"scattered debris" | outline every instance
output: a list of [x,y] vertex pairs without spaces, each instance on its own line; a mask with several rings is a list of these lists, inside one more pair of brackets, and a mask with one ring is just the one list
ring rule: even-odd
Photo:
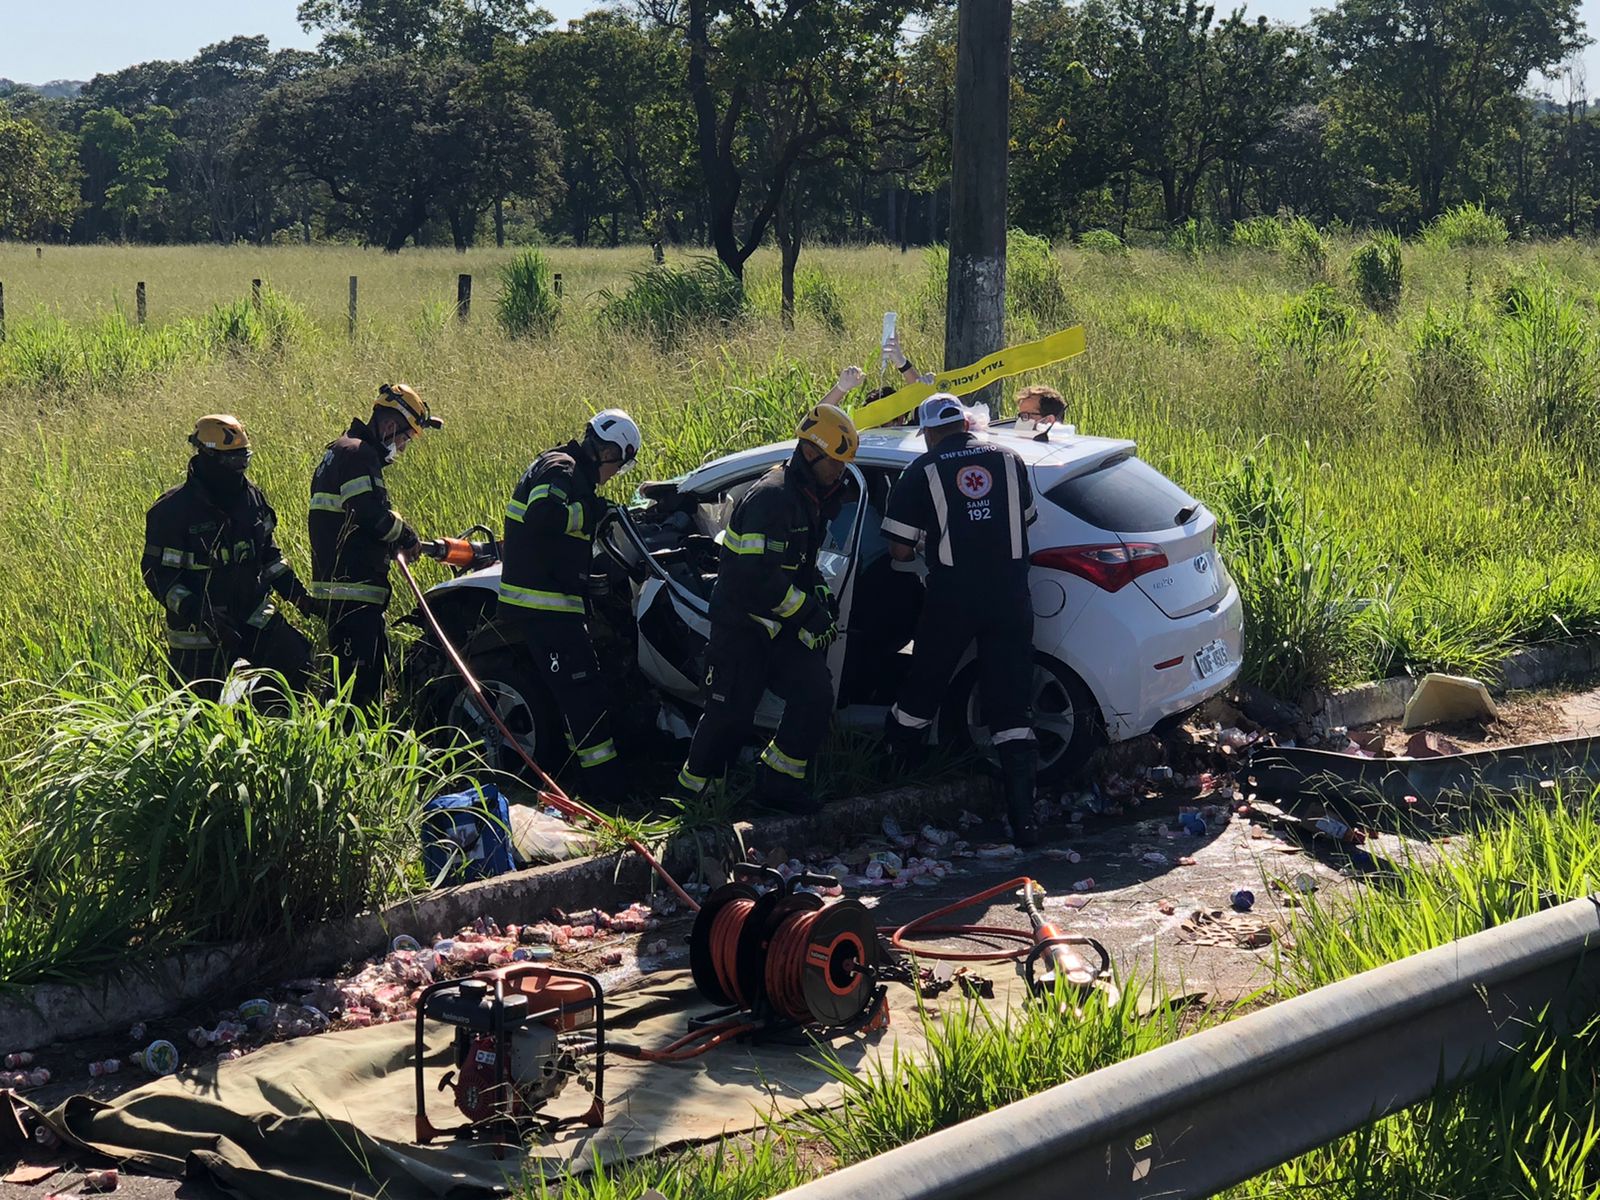
[[1096,885],[1095,881],[1091,876],[1077,881],[1072,884],[1073,890],[1079,893],[1085,893],[1092,890]]
[[1179,935],[1187,944],[1258,949],[1271,943],[1273,935],[1270,926],[1259,918],[1216,910],[1196,910],[1179,925]]
[[1158,902],[1157,908],[1162,914],[1170,916],[1176,914],[1176,906],[1175,902],[1169,899],[1163,899]]
[[1255,897],[1253,891],[1247,888],[1240,887],[1234,889],[1230,894],[1230,904],[1235,911],[1241,913],[1250,911],[1254,907]]

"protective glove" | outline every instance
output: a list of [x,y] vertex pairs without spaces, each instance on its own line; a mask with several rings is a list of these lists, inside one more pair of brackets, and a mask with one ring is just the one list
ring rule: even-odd
[[834,389],[842,393],[848,393],[860,387],[865,383],[866,377],[864,370],[858,366],[851,365],[841,370]]
[[397,556],[404,553],[410,559],[421,545],[421,540],[415,531],[408,525],[403,524],[401,533],[393,544],[393,553]]
[[812,590],[811,598],[827,610],[836,620],[838,612],[838,600],[826,582],[818,582]]
[[814,593],[802,611],[797,635],[802,645],[810,650],[824,651],[834,643],[839,634],[835,617],[828,604],[819,601]]

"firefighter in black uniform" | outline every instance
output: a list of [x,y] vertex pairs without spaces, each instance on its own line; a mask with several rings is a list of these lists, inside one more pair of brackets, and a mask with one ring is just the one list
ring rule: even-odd
[[593,536],[606,508],[595,490],[634,464],[642,442],[637,424],[618,408],[599,412],[587,424],[582,439],[542,453],[521,477],[507,506],[498,611],[521,627],[536,667],[549,682],[565,721],[569,748],[580,766],[586,795],[614,798],[624,790],[621,768],[611,731],[604,689],[587,622]]
[[309,642],[277,612],[273,593],[308,613],[312,607],[307,593],[275,541],[276,515],[258,487],[245,474],[253,453],[248,433],[236,416],[216,414],[201,417],[188,440],[195,449],[185,482],[164,493],[148,513],[141,569],[145,584],[166,610],[171,665],[179,681],[214,699],[220,694],[220,680],[236,658],[281,673],[291,688],[303,688],[310,660]]
[[933,720],[958,661],[976,638],[983,709],[1001,765],[1008,813],[1017,842],[1028,845],[1038,839],[1033,809],[1037,756],[1031,709],[1033,615],[1028,583],[1029,553],[1027,529],[1036,517],[1026,466],[1013,451],[976,439],[966,428],[966,410],[954,396],[940,393],[923,401],[918,417],[929,449],[904,471],[891,493],[883,528],[896,561],[912,561],[918,541],[926,541],[927,594],[915,637],[912,664],[885,727],[890,747],[903,753],[920,744]]
[[330,646],[342,679],[351,679],[351,702],[365,705],[381,698],[388,646],[385,612],[391,593],[389,582],[390,560],[419,546],[418,534],[391,508],[382,470],[400,455],[412,439],[443,425],[408,384],[383,384],[369,421],[353,420],[346,434],[330,444],[313,475],[308,519],[313,578],[308,587],[311,597],[325,608]]
[[747,733],[764,690],[770,689],[785,701],[780,728],[761,754],[755,798],[762,804],[798,812],[813,805],[805,784],[808,765],[827,733],[835,698],[825,652],[837,637],[836,603],[815,569],[829,520],[839,510],[841,479],[859,446],[859,436],[848,415],[832,404],[818,404],[800,421],[797,446],[789,461],[763,475],[735,504],[725,533],[710,605],[711,633],[708,650],[707,705],[677,782],[682,793],[694,797],[725,770]]

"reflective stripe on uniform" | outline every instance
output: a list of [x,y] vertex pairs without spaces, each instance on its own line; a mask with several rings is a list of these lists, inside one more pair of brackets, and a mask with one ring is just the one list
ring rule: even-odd
[[174,613],[178,612],[184,602],[194,594],[189,589],[181,584],[177,584],[167,592],[165,599],[166,606]]
[[168,641],[171,648],[178,650],[206,650],[215,648],[215,643],[204,630],[189,630],[167,629]]
[[269,624],[276,612],[276,607],[269,593],[261,602],[246,620],[247,624],[258,629],[264,629]]
[[896,705],[891,707],[890,716],[895,722],[906,728],[914,730],[925,730],[932,725],[934,719],[916,717],[906,713]]
[[935,521],[938,531],[937,561],[944,566],[954,566],[951,550],[947,501],[939,476],[937,466],[930,462],[925,468],[932,502],[935,512]]
[[502,579],[499,588],[500,601],[512,605],[538,611],[585,614],[585,604],[582,596],[537,590],[509,584]]
[[375,480],[370,476],[361,476],[348,481],[340,487],[339,496],[342,501],[346,501],[363,494],[373,491],[375,486]]
[[776,638],[781,631],[782,626],[776,621],[753,614],[749,614],[752,620],[762,627],[768,634],[772,638]]
[[386,605],[390,597],[390,589],[385,585],[338,581],[313,581],[307,584],[307,590],[312,598],[324,601],[348,601]]
[[690,772],[685,764],[678,774],[677,781],[678,786],[691,793],[697,795],[704,789],[709,782],[707,778]]
[[508,502],[505,512],[507,519],[520,522],[524,519],[528,507],[526,503],[513,499]]
[[786,754],[779,749],[775,742],[770,742],[762,754],[761,762],[777,772],[798,780],[804,780],[807,765],[806,760],[798,759]]
[[608,738],[594,746],[575,750],[576,756],[582,768],[589,768],[599,766],[616,759],[619,755],[612,739]]
[[392,519],[392,526],[389,531],[381,536],[380,540],[386,543],[394,542],[401,536],[404,530],[404,522],[396,511],[390,510],[389,515]]
[[881,528],[886,535],[902,539],[908,542],[915,543],[920,537],[923,531],[892,518],[885,518],[882,523]]
[[759,533],[739,534],[730,529],[725,532],[723,544],[725,548],[738,555],[760,555],[767,551],[767,541],[764,535]]
[[332,493],[313,493],[310,502],[310,508],[314,511],[325,511],[339,513],[343,513],[343,503],[339,495]]
[[1020,472],[1025,469],[1020,458],[1013,458],[1013,473],[1015,477],[1010,481],[1007,489],[1008,497],[1008,518],[1012,560],[1020,560],[1023,556],[1023,529],[1024,523],[1021,502],[1021,491]]
[[584,531],[584,510],[581,504],[572,504],[567,507],[567,515],[566,526],[564,531],[566,535],[583,539],[587,537]]
[[531,489],[527,501],[529,505],[546,498],[553,498],[565,503],[568,498],[566,492],[557,485],[549,484],[540,484]]
[[805,602],[806,595],[797,588],[791,585],[780,603],[773,610],[780,619],[788,619],[798,612]]
[[160,557],[162,566],[172,568],[201,571],[211,570],[209,565],[196,563],[193,553],[174,548],[147,545],[145,549],[146,557]]

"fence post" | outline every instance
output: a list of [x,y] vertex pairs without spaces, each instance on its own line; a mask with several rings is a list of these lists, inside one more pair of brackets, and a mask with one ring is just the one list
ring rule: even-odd
[[463,273],[458,275],[457,306],[457,317],[460,322],[466,323],[470,317],[472,282],[472,275]]
[[4,285],[0,282],[0,343],[4,342],[6,338],[5,305],[4,302]]
[[251,280],[252,288],[252,303],[255,308],[260,309],[262,300],[262,281],[259,277]]
[[562,275],[559,271],[553,274],[553,282],[555,295],[559,298],[563,295],[563,284]]
[[145,281],[138,281],[136,285],[136,309],[137,321],[140,326],[145,326],[147,317],[146,286]]
[[353,341],[356,336],[357,316],[358,280],[357,275],[350,275],[348,286],[348,321],[347,330],[349,339]]
[[42,260],[43,250],[43,246],[36,246],[36,258]]

